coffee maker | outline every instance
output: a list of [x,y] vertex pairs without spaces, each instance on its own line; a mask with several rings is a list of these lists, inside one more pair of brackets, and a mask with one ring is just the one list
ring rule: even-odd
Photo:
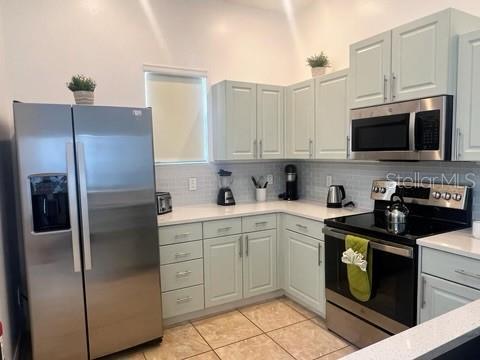
[[218,173],[219,179],[219,185],[220,187],[217,198],[217,204],[224,206],[235,205],[235,200],[232,191],[230,187],[233,182],[232,177],[231,179],[232,172],[220,169]]
[[298,200],[298,195],[297,170],[295,166],[290,164],[285,166],[286,180],[286,191],[282,194],[279,195],[279,198],[281,198],[285,200]]

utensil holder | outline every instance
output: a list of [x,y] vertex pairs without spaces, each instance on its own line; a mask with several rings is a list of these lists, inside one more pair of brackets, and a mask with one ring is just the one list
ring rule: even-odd
[[256,188],[256,201],[259,202],[264,202],[266,201],[267,189],[265,188]]

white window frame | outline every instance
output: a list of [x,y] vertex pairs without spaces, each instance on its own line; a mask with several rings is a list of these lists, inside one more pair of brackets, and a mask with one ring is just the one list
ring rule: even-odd
[[209,150],[210,146],[209,141],[208,94],[208,72],[205,70],[176,67],[162,65],[144,64],[143,66],[144,80],[144,97],[145,105],[146,107],[147,89],[147,74],[152,73],[170,76],[203,78],[204,96],[203,98],[204,112],[203,116],[204,120],[203,128],[204,148],[203,160],[195,161],[173,161],[169,162],[163,161],[155,161],[155,165],[169,165],[176,164],[174,165],[191,164],[205,164],[209,162],[210,158]]

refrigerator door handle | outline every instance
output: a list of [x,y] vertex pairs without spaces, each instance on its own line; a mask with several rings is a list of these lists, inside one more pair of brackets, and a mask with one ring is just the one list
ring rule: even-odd
[[80,239],[78,218],[77,199],[77,193],[75,177],[75,163],[73,143],[69,142],[66,144],[67,166],[67,176],[70,222],[72,237],[73,267],[75,272],[80,272],[81,270]]
[[82,225],[82,230],[84,250],[84,266],[85,270],[91,270],[92,268],[91,250],[90,235],[90,230],[88,208],[87,188],[86,181],[85,161],[85,157],[84,144],[78,141],[76,144],[77,151],[78,167],[79,190],[80,198],[80,202]]

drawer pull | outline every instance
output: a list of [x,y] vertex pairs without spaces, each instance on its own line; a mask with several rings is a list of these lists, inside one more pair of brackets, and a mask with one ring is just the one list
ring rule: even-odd
[[299,224],[296,224],[297,227],[302,229],[306,230],[309,228],[305,225]]
[[471,277],[478,279],[480,279],[480,274],[476,274],[469,272],[466,271],[462,269],[455,269],[454,271],[459,274]]
[[225,232],[230,230],[231,229],[233,228],[230,226],[227,227],[220,228],[219,227],[217,231],[220,232]]
[[174,255],[176,259],[177,258],[181,258],[190,256],[192,254],[189,252],[179,252]]
[[186,271],[177,272],[176,275],[177,278],[181,278],[189,276],[192,272],[193,271],[188,270]]
[[186,232],[186,233],[177,234],[176,233],[175,238],[184,238],[189,236],[190,235],[192,234],[190,232]]
[[176,299],[176,302],[180,304],[181,303],[190,302],[193,298],[191,296],[187,296],[187,297]]
[[255,225],[258,226],[264,226],[268,224],[268,222],[266,221],[262,221],[260,222],[256,222]]

